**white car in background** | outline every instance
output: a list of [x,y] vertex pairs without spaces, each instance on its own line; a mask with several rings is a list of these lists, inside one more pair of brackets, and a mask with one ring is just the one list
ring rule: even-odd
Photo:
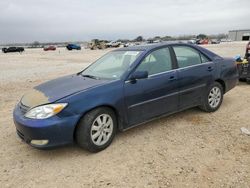
[[110,42],[105,45],[108,47],[119,47],[121,44],[121,42],[113,41]]

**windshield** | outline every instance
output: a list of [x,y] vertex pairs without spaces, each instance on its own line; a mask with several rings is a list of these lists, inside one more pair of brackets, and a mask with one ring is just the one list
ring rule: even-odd
[[114,51],[108,53],[99,59],[94,63],[91,65],[81,73],[84,76],[92,77],[93,78],[114,79],[120,79],[121,77],[132,64],[137,58],[140,54],[142,52],[138,51]]

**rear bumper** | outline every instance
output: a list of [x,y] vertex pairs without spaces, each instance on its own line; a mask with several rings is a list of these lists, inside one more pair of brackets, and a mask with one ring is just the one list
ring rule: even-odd
[[[42,120],[38,120],[25,118],[21,111],[20,112],[20,108],[16,107],[14,110],[13,115],[13,119],[16,127],[17,133],[18,136],[24,141],[28,144],[34,147],[42,149],[51,148],[72,143],[74,142],[74,129],[79,117],[78,116],[62,117],[64,118],[55,116],[47,119]],[[49,140],[47,141],[49,142],[44,145],[36,145],[32,144],[31,140]]]

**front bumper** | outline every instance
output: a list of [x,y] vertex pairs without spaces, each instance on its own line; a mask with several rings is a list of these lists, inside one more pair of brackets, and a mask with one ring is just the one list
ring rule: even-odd
[[[74,142],[74,130],[79,118],[80,118],[78,115],[63,117],[54,116],[50,118],[41,120],[31,119],[24,117],[24,115],[20,109],[21,108],[17,105],[14,110],[13,114],[13,118],[16,128],[18,136],[24,141],[30,145],[37,148],[43,149],[47,148],[51,148],[63,145],[69,144]],[[48,143],[47,143],[43,145],[36,145],[32,144],[31,140],[48,140]]]

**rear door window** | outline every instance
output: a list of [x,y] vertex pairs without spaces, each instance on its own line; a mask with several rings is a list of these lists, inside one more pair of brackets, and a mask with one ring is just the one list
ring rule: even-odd
[[174,46],[173,48],[176,56],[179,68],[183,68],[186,67],[200,64],[204,61],[204,62],[209,61],[206,59],[202,60],[200,53],[196,50],[190,47],[186,46]]

